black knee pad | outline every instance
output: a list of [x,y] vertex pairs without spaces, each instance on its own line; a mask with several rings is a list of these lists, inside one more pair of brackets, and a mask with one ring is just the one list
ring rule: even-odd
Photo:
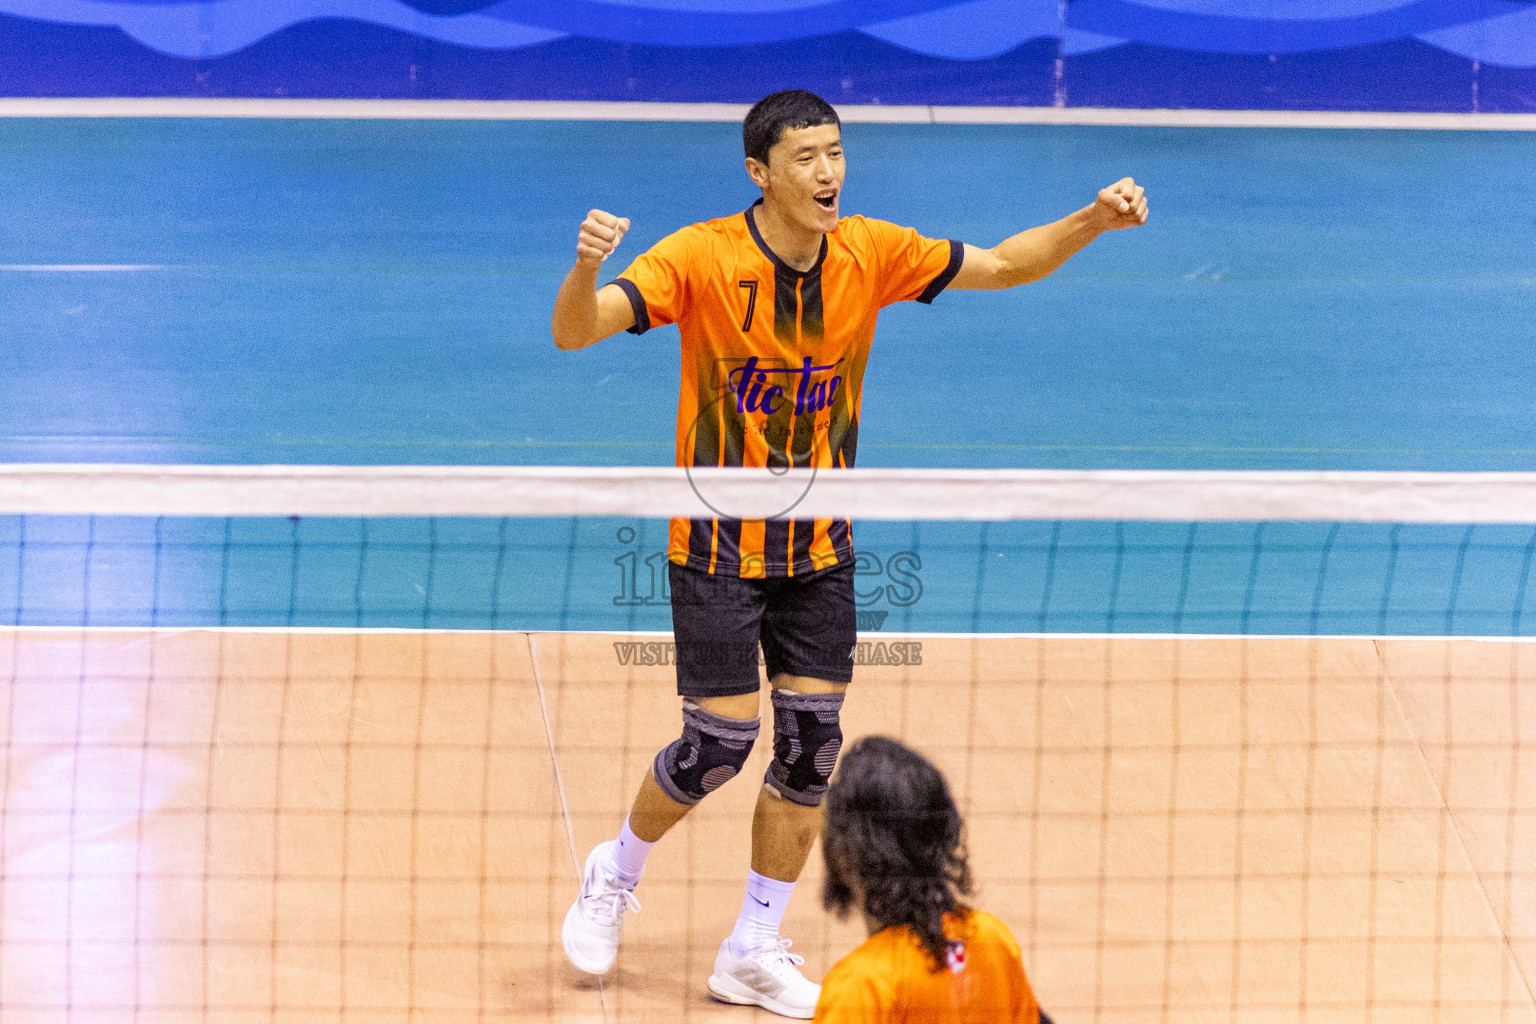
[[739,773],[749,755],[760,729],[760,721],[730,718],[707,712],[689,700],[683,704],[684,725],[682,737],[658,753],[653,765],[654,778],[668,796],[680,803],[693,805]]
[[841,747],[840,710],[844,700],[843,693],[803,694],[776,688],[772,694],[774,717],[774,756],[765,775],[765,783],[787,800],[805,806],[820,806]]

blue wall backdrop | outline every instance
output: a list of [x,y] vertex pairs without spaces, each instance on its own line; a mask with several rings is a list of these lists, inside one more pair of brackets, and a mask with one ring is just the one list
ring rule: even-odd
[[1472,111],[1536,111],[1536,3],[1526,0],[876,0],[0,0],[0,94],[14,96],[153,96],[558,99],[748,102],[777,87],[804,86],[843,103]]

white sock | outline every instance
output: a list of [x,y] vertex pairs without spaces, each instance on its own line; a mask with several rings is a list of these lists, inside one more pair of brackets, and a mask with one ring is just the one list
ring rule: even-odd
[[771,944],[779,938],[779,926],[796,883],[772,879],[750,871],[741,911],[730,938],[733,953],[739,956]]
[[610,848],[607,867],[610,875],[631,886],[635,885],[642,875],[646,858],[654,843],[641,840],[631,830],[628,817],[625,818],[616,842]]

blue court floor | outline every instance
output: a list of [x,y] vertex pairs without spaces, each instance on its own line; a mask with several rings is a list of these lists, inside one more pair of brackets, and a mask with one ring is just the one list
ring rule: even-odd
[[[577,354],[554,350],[547,315],[587,208],[596,206],[633,218],[614,270],[679,225],[744,209],[752,200],[735,125],[677,123],[55,119],[0,119],[0,459],[11,461],[669,464],[678,362],[675,328],[616,338]],[[1536,470],[1536,216],[1528,199],[1536,138],[1519,132],[848,125],[845,208],[983,245],[1070,211],[1125,173],[1148,187],[1149,225],[1101,238],[1050,280],[1005,293],[946,293],[930,308],[907,303],[884,313],[864,397],[860,463],[875,466]],[[1523,611],[1531,530],[1279,528],[1293,563],[1271,588],[1264,530],[1211,527],[1222,579],[1205,590],[1186,527],[1087,527],[1088,536],[1027,524],[980,530],[895,524],[859,534],[880,563],[890,629],[1196,629],[1208,631],[1526,632],[1536,625]],[[520,588],[559,595],[488,604],[488,590],[434,598],[418,579],[376,605],[355,525],[98,523],[5,521],[15,621],[141,620],[146,600],[166,622],[536,625],[540,628],[666,628],[665,606],[635,597],[660,525],[622,543],[623,523],[516,523],[516,540],[530,551]],[[91,583],[31,590],[67,571],[26,572],[29,557],[86,565],[124,538],[119,589],[91,598]],[[1063,543],[1099,559],[1066,608],[1043,581]],[[326,530],[353,531],[328,549],[351,551],[312,592],[297,550]],[[278,566],[231,586],[228,551],[245,529]],[[892,555],[928,550],[923,604],[887,568]],[[1334,584],[1336,546],[1371,545],[1371,570]],[[175,599],[137,580],[145,558],[168,555],[157,588],[186,577]],[[402,524],[412,550],[446,551],[427,524]],[[1016,553],[1017,578],[984,569],[999,548]],[[444,524],[439,532],[492,530],[495,524]],[[1423,548],[1425,588],[1408,593]],[[259,615],[239,602],[266,587]],[[1189,618],[1208,598],[1223,610]]]

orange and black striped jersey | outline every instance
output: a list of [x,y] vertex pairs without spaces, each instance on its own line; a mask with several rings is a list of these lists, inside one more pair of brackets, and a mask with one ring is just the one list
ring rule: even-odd
[[1041,1024],[1043,1019],[1025,972],[1018,944],[1004,923],[991,914],[973,910],[965,915],[945,914],[944,923],[948,945],[946,963],[936,968],[911,928],[904,925],[882,929],[836,963],[824,978],[814,1017],[815,1024]]
[[[959,271],[965,250],[961,242],[930,240],[912,229],[858,216],[844,218],[824,239],[817,263],[805,273],[789,267],[768,248],[754,221],[755,205],[743,213],[686,227],[659,241],[615,280],[634,308],[633,334],[673,322],[679,324],[682,354],[676,457],[678,466],[715,466],[848,468],[855,464],[862,381],[880,308],[901,300],[932,301]],[[801,574],[853,560],[851,529],[846,520],[787,520],[674,519],[670,527],[669,560],[704,571],[758,578]]]

